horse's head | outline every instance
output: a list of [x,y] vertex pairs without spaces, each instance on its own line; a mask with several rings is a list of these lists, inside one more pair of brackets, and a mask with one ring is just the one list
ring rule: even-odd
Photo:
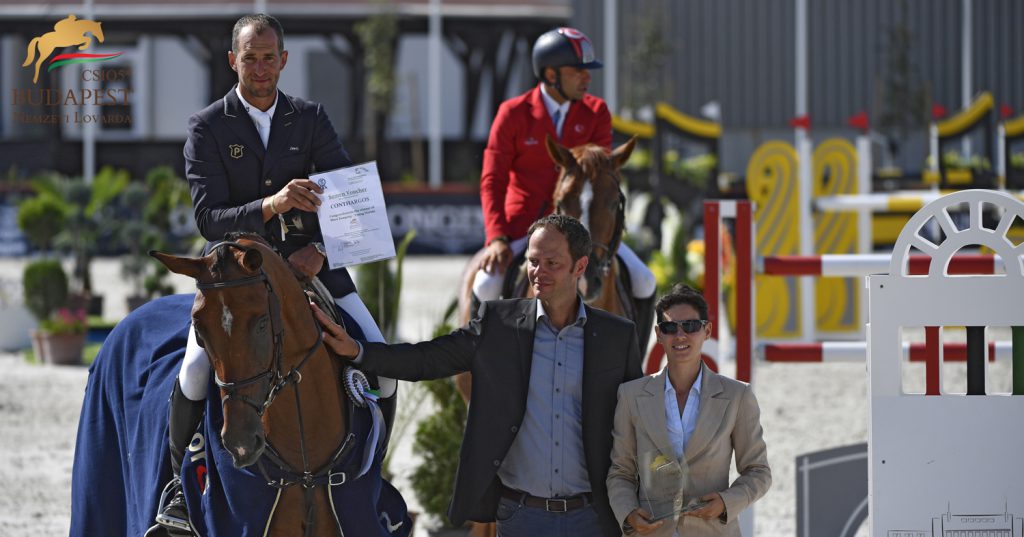
[[[285,262],[260,237],[250,234],[235,234],[228,237],[209,254],[200,258],[181,257],[155,252],[151,253],[170,270],[196,279],[198,289],[192,311],[192,320],[196,335],[208,356],[220,387],[224,421],[221,437],[237,468],[253,464],[261,455],[265,446],[263,416],[278,391],[289,382],[296,382],[297,369],[285,370],[292,365],[285,362],[282,338],[286,319],[294,314],[281,309],[301,307],[305,313],[296,311],[294,316],[309,318],[307,331],[314,332],[316,327],[300,285]],[[288,338],[293,342],[301,337],[290,329]],[[319,349],[319,338],[314,346]]]
[[101,25],[103,23],[89,20],[82,20],[83,31],[83,35],[88,32],[92,34],[99,42],[104,42],[105,39]]
[[584,299],[590,300],[600,295],[604,278],[610,274],[615,254],[621,241],[624,225],[624,196],[620,188],[621,179],[619,170],[628,159],[635,146],[635,137],[609,153],[605,148],[591,143],[570,150],[547,136],[547,149],[553,160],[559,167],[561,172],[554,194],[553,202],[557,213],[570,215],[578,219],[590,232],[594,247],[584,276],[583,287]]

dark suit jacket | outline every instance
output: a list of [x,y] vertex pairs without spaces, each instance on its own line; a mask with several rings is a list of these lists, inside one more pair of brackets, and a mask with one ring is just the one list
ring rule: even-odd
[[[536,322],[536,299],[515,299],[485,302],[478,317],[464,327],[430,341],[414,344],[389,345],[365,343],[361,368],[377,374],[409,381],[446,377],[466,370],[472,373],[472,395],[453,496],[449,509],[449,518],[457,525],[469,520],[484,522],[493,521],[499,498],[499,480],[496,473],[513,442],[525,412]],[[605,482],[610,463],[613,421],[618,385],[642,375],[636,333],[632,322],[600,310],[586,307],[587,321],[585,326],[582,404],[582,431],[585,456],[595,507],[607,536],[618,536],[622,533],[609,505]]]
[[[190,186],[197,226],[202,236],[212,243],[220,240],[229,231],[246,231],[261,234],[286,257],[311,242],[323,240],[316,214],[294,210],[284,215],[289,228],[286,240],[281,240],[279,216],[263,223],[261,203],[263,198],[277,192],[293,179],[307,177],[313,172],[330,170],[352,165],[322,105],[279,93],[267,148],[263,146],[255,126],[233,88],[225,96],[191,117],[184,152],[186,176]],[[328,270],[326,264],[318,275],[334,296],[341,297],[356,290],[346,269]]]

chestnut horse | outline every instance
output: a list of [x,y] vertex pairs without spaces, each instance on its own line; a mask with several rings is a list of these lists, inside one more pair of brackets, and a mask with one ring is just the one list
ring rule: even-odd
[[352,450],[355,439],[348,434],[349,402],[340,383],[341,367],[322,345],[322,331],[311,312],[308,299],[288,264],[258,236],[242,234],[218,245],[209,255],[201,258],[189,258],[154,252],[154,256],[173,272],[196,278],[198,290],[192,309],[193,324],[198,338],[207,352],[220,393],[224,421],[220,437],[236,468],[257,464],[265,477],[264,457],[268,457],[277,475],[286,475],[274,484],[280,491],[266,535],[294,536],[303,534],[317,536],[342,535],[326,483],[333,480],[332,467]]
[[[546,143],[549,154],[561,170],[552,201],[556,213],[569,215],[579,220],[589,230],[593,245],[587,268],[580,282],[580,293],[589,305],[636,321],[636,311],[626,281],[620,279],[620,268],[616,253],[622,239],[624,228],[625,197],[621,189],[622,180],[620,170],[628,160],[636,144],[635,137],[610,152],[600,145],[588,144],[569,149],[559,144],[548,135]],[[472,313],[472,282],[484,250],[480,251],[469,263],[464,271],[459,300],[460,322],[464,324],[468,322]],[[512,289],[511,296],[532,296],[532,290],[526,282],[525,263],[521,266],[510,266],[505,289]],[[470,400],[471,376],[468,372],[455,376],[456,386],[466,402]],[[470,533],[471,537],[494,537],[496,525],[475,523]],[[641,333],[639,340],[646,346],[648,333]]]

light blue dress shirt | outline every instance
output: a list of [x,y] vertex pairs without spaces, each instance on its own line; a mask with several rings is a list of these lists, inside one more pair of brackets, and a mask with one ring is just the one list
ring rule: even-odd
[[575,322],[559,330],[552,326],[541,303],[537,300],[537,314],[532,361],[524,418],[517,434],[497,473],[505,486],[536,496],[548,498],[572,496],[592,491],[585,461],[582,435],[582,387],[584,331],[587,316],[581,300]]
[[700,388],[702,380],[702,367],[689,391],[682,415],[679,411],[675,389],[667,372],[665,374],[665,387],[664,398],[668,435],[678,460],[683,460],[683,454],[690,438],[694,432],[699,414],[700,400]]

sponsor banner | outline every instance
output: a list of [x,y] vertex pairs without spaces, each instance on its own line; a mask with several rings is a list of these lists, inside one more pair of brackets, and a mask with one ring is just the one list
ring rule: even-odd
[[471,254],[483,247],[485,236],[479,193],[474,188],[452,185],[438,190],[397,188],[384,184],[385,198],[391,230],[396,242],[401,240],[410,229],[415,229],[417,234],[407,251],[413,254]]

